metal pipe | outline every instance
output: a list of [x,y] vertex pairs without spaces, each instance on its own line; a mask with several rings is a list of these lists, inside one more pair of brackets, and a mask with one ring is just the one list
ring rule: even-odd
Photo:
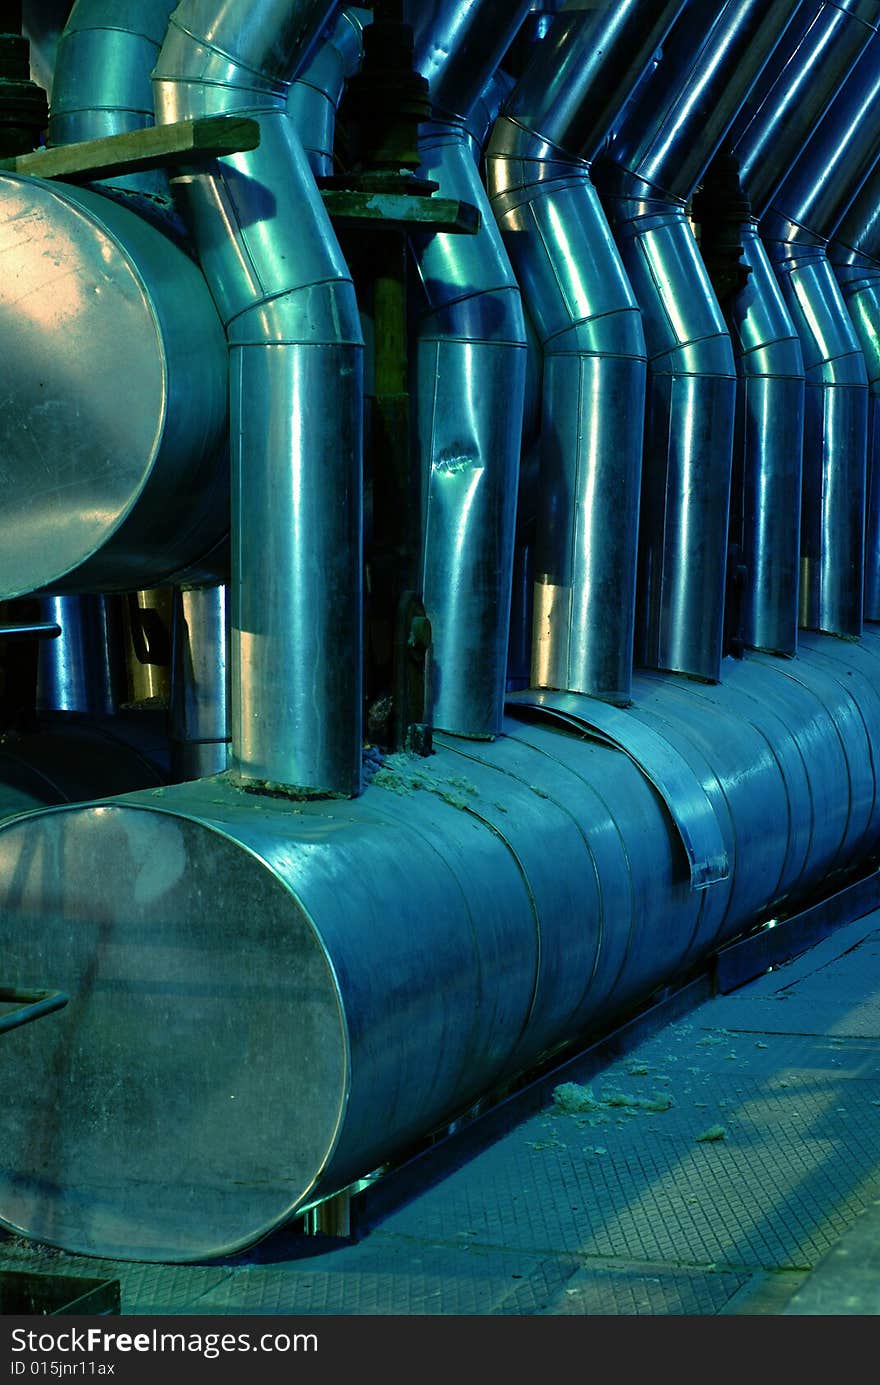
[[222,773],[227,768],[230,742],[228,698],[228,605],[226,587],[219,585],[214,587],[175,589],[173,606],[170,726],[172,778],[180,782]]
[[332,176],[334,168],[334,144],[337,112],[346,81],[359,70],[363,57],[363,30],[372,20],[372,10],[349,8],[340,12],[331,34],[314,53],[291,86],[287,98],[286,108],[297,129],[313,173],[317,177]]
[[753,216],[760,220],[813,131],[877,29],[880,18],[879,0],[810,0],[802,5],[732,127],[727,140],[738,162],[740,184],[750,203]]
[[232,528],[231,635],[233,766],[244,779],[303,791],[346,795],[359,793],[362,734],[362,336],[353,285],[285,103],[289,86],[334,7],[329,0],[266,0],[218,5],[217,0],[185,0],[173,15],[154,76],[158,118],[163,121],[245,109],[260,121],[261,146],[175,180],[210,285],[226,328],[231,350]]
[[[136,7],[122,7],[117,0],[76,0],[58,43],[48,131],[49,144],[58,145],[94,139],[149,127],[154,124],[154,107],[150,79],[176,0],[140,0]],[[114,187],[156,195],[168,194],[167,180],[161,171],[118,176],[95,184],[99,187]]]
[[789,657],[796,654],[799,606],[800,528],[805,376],[801,343],[754,221],[749,218],[738,227],[748,280],[726,310],[738,373],[733,459],[733,490],[730,538],[739,545],[748,580],[741,609],[745,645]]
[[637,90],[596,174],[634,292],[643,312],[649,359],[648,398],[639,544],[639,604],[636,662],[713,681],[721,676],[729,507],[735,416],[736,372],[729,334],[686,215],[687,202],[797,8],[798,0],[767,7],[763,0],[692,0],[669,36],[659,68]]
[[[263,1236],[307,1205],[392,1160],[575,1036],[603,1025],[774,911],[796,909],[821,884],[826,891],[877,849],[880,797],[870,746],[880,737],[880,634],[871,631],[857,644],[806,635],[796,663],[757,655],[729,663],[721,687],[638,673],[634,709],[622,712],[578,695],[526,692],[513,702],[503,738],[488,744],[438,736],[434,757],[392,756],[357,801],[290,805],[245,794],[224,778],[39,813],[0,828],[0,948],[10,985],[38,975],[71,996],[57,1033],[21,1046],[14,1064],[0,1066],[0,1105],[5,1112],[0,1219],[27,1236],[77,1252],[150,1261],[183,1261],[230,1253]],[[617,746],[596,739],[596,716],[616,718]]]
[[439,183],[439,195],[475,204],[482,217],[477,235],[412,235],[411,245],[420,287],[417,335],[417,431],[422,480],[421,591],[433,634],[426,716],[436,728],[471,737],[492,737],[500,733],[504,705],[517,491],[526,376],[526,334],[518,286],[477,169],[478,148],[465,123],[526,14],[527,0],[437,0],[403,9],[413,25],[416,69],[429,81],[435,120],[419,132],[420,176]]
[[540,451],[540,508],[537,524],[531,678],[535,686],[571,689],[622,704],[630,698],[640,471],[644,423],[645,347],[640,314],[581,151],[590,158],[682,7],[681,0],[623,1],[615,6],[560,15],[537,48],[494,128],[486,150],[486,175],[491,201],[544,354]]
[[869,385],[864,581],[864,619],[880,621],[880,175],[875,168],[838,227],[828,252],[864,357]]
[[859,341],[824,248],[880,154],[880,125],[872,118],[880,92],[880,37],[874,36],[776,193],[770,210],[761,221],[761,232],[803,346],[806,378],[801,547],[800,625],[852,637],[861,632],[863,613],[864,528],[868,414],[868,379]]
[[116,711],[123,685],[120,643],[119,616],[112,597],[92,596],[52,596],[40,600],[43,618],[60,626],[60,638],[41,642],[38,657],[37,706],[38,711],[63,711],[92,715],[110,715]]
[[818,123],[876,29],[880,11],[878,0],[814,0],[802,6],[732,127],[728,140],[749,212],[735,232],[730,226],[728,236],[740,236],[748,278],[725,305],[738,371],[731,538],[738,541],[748,576],[742,613],[745,644],[789,656],[796,652],[799,609],[800,525],[804,405],[804,365],[797,330],[781,294],[756,225],[814,127]]

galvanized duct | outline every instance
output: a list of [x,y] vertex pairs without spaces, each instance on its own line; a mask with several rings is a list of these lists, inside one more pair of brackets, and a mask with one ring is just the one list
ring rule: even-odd
[[346,81],[359,70],[363,57],[363,30],[372,20],[372,10],[349,8],[341,11],[330,34],[311,56],[290,88],[285,108],[295,125],[313,173],[317,177],[332,176],[334,169],[334,144],[337,112]]
[[[0,1075],[5,1138],[0,1153],[0,1219],[17,1232],[76,1251],[150,1260],[189,1260],[231,1251],[260,1237],[308,1202],[374,1170],[572,1037],[600,1025],[769,912],[791,907],[877,850],[880,810],[872,748],[880,735],[880,636],[869,631],[858,645],[807,635],[796,663],[756,655],[726,667],[720,688],[649,673],[636,676],[636,707],[622,712],[578,695],[531,692],[494,744],[439,738],[433,758],[392,757],[357,801],[291,805],[242,793],[223,778],[28,816],[0,828],[0,943],[9,980],[63,986],[72,1002],[55,1023],[16,1031]],[[598,708],[616,718],[625,752],[582,735]]]
[[170,718],[171,778],[176,781],[185,781],[224,772],[228,764],[230,741],[228,705],[228,671],[227,662],[229,623],[227,587],[218,585],[212,587],[176,589],[173,596]]
[[[59,41],[54,74],[48,138],[50,144],[66,144],[142,129],[155,123],[150,77],[176,0],[138,0],[136,7],[118,0],[76,0]],[[162,172],[147,172],[106,180],[111,186],[151,193],[167,193],[167,181]]]
[[635,661],[650,667],[672,670],[711,680],[719,679],[722,651],[736,375],[729,334],[686,216],[688,200],[797,8],[799,0],[767,6],[762,0],[690,0],[667,41],[658,70],[637,91],[595,175],[643,315],[650,361],[639,545],[639,608]]
[[422,480],[421,591],[433,634],[427,716],[436,728],[471,737],[493,737],[501,731],[505,691],[516,506],[526,373],[526,335],[518,287],[476,167],[479,152],[466,121],[525,16],[528,0],[436,0],[404,6],[404,17],[413,24],[416,68],[428,81],[435,120],[419,130],[420,176],[439,183],[438,196],[460,199],[477,207],[482,218],[476,236],[414,234],[410,241],[421,289],[417,310],[417,428]]
[[828,255],[848,309],[865,362],[869,387],[864,576],[864,619],[880,621],[880,178],[876,169],[869,177],[838,228],[828,248]]
[[561,14],[537,48],[494,127],[486,151],[486,177],[493,208],[543,350],[540,494],[536,544],[531,680],[534,686],[571,689],[624,705],[630,698],[640,471],[644,422],[645,346],[640,314],[589,173],[590,162],[679,11],[684,0],[622,0],[613,6]]
[[[153,0],[139,7],[136,17],[126,5],[124,23],[120,0],[76,0],[59,39],[54,73],[48,137],[49,144],[59,145],[104,137],[152,126],[154,115],[150,76],[176,0]],[[106,596],[56,596],[44,599],[45,618],[56,620],[62,629],[59,639],[41,643],[38,704],[44,709],[111,714],[116,704],[118,676],[113,666],[122,656],[110,646],[122,635],[118,623],[113,620]],[[168,192],[165,175],[159,171],[116,177],[108,183],[113,188],[159,194]]]
[[799,605],[801,479],[804,417],[804,364],[797,330],[785,304],[757,226],[794,159],[875,31],[880,8],[875,0],[846,0],[841,4],[819,1],[802,6],[733,127],[729,139],[749,213],[738,229],[749,279],[725,306],[739,373],[734,459],[734,496],[730,538],[738,542],[749,579],[741,608],[745,644],[786,655],[796,653]]
[[219,5],[216,0],[184,0],[173,16],[154,76],[158,118],[165,121],[212,113],[248,112],[260,121],[261,146],[175,180],[209,284],[226,327],[231,351],[232,517],[231,660],[233,766],[244,779],[322,793],[356,794],[360,787],[362,700],[362,335],[353,285],[286,106],[290,82],[308,56],[309,47],[334,8],[330,0],[265,0]]
[[862,622],[865,483],[868,395],[864,358],[824,247],[880,153],[880,124],[871,118],[880,94],[880,38],[873,38],[772,200],[771,210],[761,220],[761,231],[802,344],[806,373],[806,388],[801,539],[800,625],[842,635],[858,635]]

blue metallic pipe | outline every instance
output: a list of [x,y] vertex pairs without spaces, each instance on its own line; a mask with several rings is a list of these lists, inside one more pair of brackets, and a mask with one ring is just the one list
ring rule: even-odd
[[436,728],[471,737],[493,737],[500,732],[504,706],[517,492],[526,376],[526,336],[519,289],[477,169],[478,149],[466,122],[525,15],[527,0],[442,0],[411,6],[417,68],[428,81],[436,120],[420,131],[421,176],[439,183],[438,195],[470,202],[481,212],[477,235],[412,235],[411,247],[421,289],[417,310],[417,427],[422,483],[421,590],[433,635],[426,717]]
[[288,90],[335,6],[328,0],[260,0],[255,4],[184,0],[173,15],[154,76],[158,118],[167,121],[205,114],[247,111],[261,123],[261,146],[175,179],[208,281],[227,330],[231,353],[232,525],[231,637],[232,755],[236,773],[258,785],[268,782],[310,793],[355,794],[359,791],[362,744],[362,334],[351,278],[286,106]]
[[560,14],[538,47],[494,127],[486,152],[486,178],[493,206],[544,355],[531,678],[535,686],[576,690],[611,702],[626,703],[630,698],[639,492],[644,419],[645,347],[641,317],[589,173],[589,163],[682,7],[682,0],[653,0],[649,5],[625,1],[606,8]]
[[867,177],[880,152],[880,124],[872,117],[880,94],[880,38],[873,37],[804,150],[780,186],[760,229],[803,346],[806,375],[806,394],[801,531],[800,625],[851,637],[860,634],[863,615],[864,529],[868,415],[868,378],[860,345],[824,247]]
[[869,177],[838,228],[828,248],[828,253],[851,318],[866,366],[869,387],[864,575],[864,619],[880,621],[880,180],[876,169]]
[[623,712],[584,696],[529,690],[512,701],[504,737],[490,744],[440,737],[433,757],[392,756],[357,801],[289,805],[244,794],[224,777],[29,815],[0,827],[0,945],[11,985],[41,975],[70,994],[70,1005],[50,1034],[15,1038],[14,1061],[0,1066],[4,1135],[0,1156],[0,1218],[7,1227],[71,1251],[151,1261],[185,1261],[229,1253],[258,1239],[308,1204],[375,1170],[578,1036],[596,1032],[659,985],[674,982],[719,946],[773,914],[795,909],[863,864],[880,843],[880,795],[873,748],[880,738],[880,634],[870,631],[858,645],[806,634],[797,662],[755,655],[727,664],[720,687],[645,672],[635,677],[636,706]]
[[[54,145],[94,139],[145,128],[154,124],[154,107],[150,76],[161,47],[175,0],[138,0],[137,6],[121,6],[117,0],[76,0],[58,43],[47,140]],[[168,195],[168,182],[161,170],[143,173],[116,176],[95,185],[157,195]]]
[[802,6],[732,128],[728,141],[738,168],[739,183],[751,210],[739,229],[748,279],[726,308],[739,375],[734,453],[734,500],[731,519],[732,535],[739,541],[748,579],[742,614],[745,644],[788,656],[796,653],[799,610],[800,526],[804,407],[804,366],[797,330],[781,294],[756,225],[788,170],[875,31],[880,13],[878,0],[845,0],[840,4],[815,0]]
[[346,81],[359,70],[363,57],[363,30],[372,20],[372,10],[349,8],[341,11],[329,37],[318,47],[291,86],[287,98],[287,112],[295,124],[314,175],[318,177],[332,176],[334,169],[334,144],[337,112]]
[[797,9],[798,0],[769,7],[760,0],[691,0],[666,43],[658,69],[637,91],[595,172],[627,272],[643,312],[649,359],[648,399],[639,542],[639,608],[636,638],[636,662],[713,681],[720,677],[727,564],[728,521],[735,418],[736,368],[727,327],[687,219],[687,201]]

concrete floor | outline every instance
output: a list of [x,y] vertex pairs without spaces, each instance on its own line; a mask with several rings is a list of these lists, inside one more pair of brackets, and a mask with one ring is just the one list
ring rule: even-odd
[[0,1268],[119,1278],[123,1314],[624,1315],[864,1314],[880,1312],[880,922],[879,910],[845,926],[797,959],[730,994],[707,1001],[636,1044],[621,1057],[558,1095],[569,1099],[567,1108],[554,1101],[387,1216],[356,1243],[300,1242],[283,1231],[246,1256],[217,1265],[147,1266],[72,1257],[0,1234]]

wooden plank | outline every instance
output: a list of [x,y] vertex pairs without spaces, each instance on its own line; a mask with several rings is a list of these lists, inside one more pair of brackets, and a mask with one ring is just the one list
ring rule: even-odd
[[155,126],[89,141],[50,147],[0,161],[0,170],[44,178],[75,182],[85,182],[160,167],[170,167],[254,149],[260,143],[260,128],[256,119],[219,115]]
[[477,207],[469,203],[432,196],[414,196],[406,194],[330,189],[322,189],[321,195],[326,209],[333,220],[343,225],[362,225],[376,229],[412,231],[422,229],[427,231],[475,234],[480,225],[480,213]]

